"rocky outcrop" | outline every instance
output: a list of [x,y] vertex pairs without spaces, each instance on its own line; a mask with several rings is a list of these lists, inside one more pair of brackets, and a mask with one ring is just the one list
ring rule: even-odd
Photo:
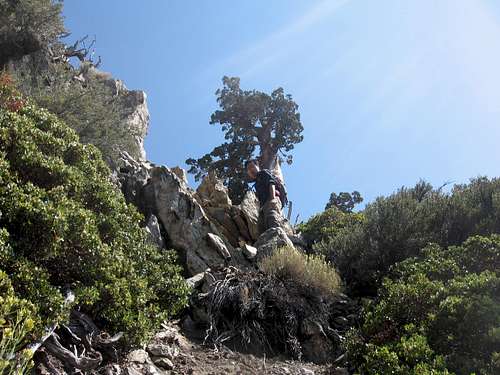
[[209,268],[216,269],[230,265],[243,269],[255,269],[258,262],[264,257],[272,254],[275,249],[284,246],[294,246],[291,227],[274,228],[260,234],[259,229],[259,203],[253,191],[248,191],[240,205],[233,205],[226,188],[214,173],[208,173],[196,191],[188,187],[184,170],[178,168],[158,167],[146,161],[137,161],[126,152],[122,152],[120,159],[114,163],[115,177],[128,201],[134,204],[145,216],[145,225],[150,234],[151,241],[161,247],[170,247],[176,249],[184,266],[187,276],[193,276]]
[[167,167],[155,167],[150,170],[151,177],[142,190],[150,191],[152,202],[152,207],[166,231],[170,245],[179,251],[188,274],[193,275],[204,271],[208,268],[215,268],[230,264],[244,266],[248,264],[240,250],[232,246],[206,214],[203,208],[194,197],[193,193],[179,177]]
[[269,256],[278,248],[287,246],[288,247],[292,247],[294,246],[292,242],[288,236],[282,228],[271,228],[266,231],[259,237],[257,241],[254,245],[257,249],[257,260],[260,260],[267,256]]
[[147,104],[147,96],[145,92],[141,90],[129,90],[121,80],[115,79],[108,73],[100,71],[92,65],[81,67],[81,72],[79,76],[75,77],[78,81],[84,82],[88,80],[96,80],[103,81],[112,91],[114,96],[119,98],[123,111],[121,123],[116,125],[127,129],[133,140],[131,148],[127,150],[121,150],[127,152],[140,160],[146,160],[146,153],[144,147],[144,140],[147,134],[150,116]]
[[259,209],[259,204],[255,195],[253,192],[248,192],[241,204],[237,206],[233,205],[229,197],[227,189],[214,173],[210,172],[203,180],[196,191],[195,197],[202,206],[209,217],[233,246],[237,247],[244,243],[255,241],[259,235],[258,221]]

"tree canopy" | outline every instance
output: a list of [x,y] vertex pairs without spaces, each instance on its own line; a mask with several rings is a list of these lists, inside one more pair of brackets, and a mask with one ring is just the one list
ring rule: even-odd
[[337,195],[336,193],[331,193],[329,200],[325,208],[325,210],[335,207],[341,211],[345,213],[352,212],[354,206],[364,201],[361,195],[358,191],[354,191],[351,193],[345,192],[341,192]]
[[290,94],[285,94],[283,88],[278,88],[270,94],[255,90],[241,90],[239,78],[224,76],[223,81],[223,87],[216,91],[217,99],[220,109],[215,111],[211,116],[210,124],[219,124],[224,134],[225,142],[198,159],[189,158],[186,162],[190,166],[189,173],[193,173],[197,181],[213,169],[229,188],[231,198],[237,201],[241,200],[247,188],[246,177],[244,166],[246,160],[257,157],[263,168],[273,168],[277,157],[291,165],[293,159],[291,152],[296,144],[303,140],[302,134],[303,129],[297,105]]

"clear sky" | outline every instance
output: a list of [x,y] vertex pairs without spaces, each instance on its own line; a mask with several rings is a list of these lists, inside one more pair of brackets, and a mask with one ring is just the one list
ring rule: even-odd
[[331,192],[359,190],[367,203],[380,195],[387,195],[404,185],[409,187],[422,178],[438,186],[447,181],[460,183],[478,175],[499,176],[500,162],[500,7],[495,0],[329,0],[325,1],[299,0],[147,0],[65,0],[65,13],[67,28],[73,33],[69,40],[89,34],[96,37],[96,54],[102,56],[102,69],[123,80],[129,88],[147,91],[151,120],[146,146],[148,159],[159,164],[184,166],[187,157],[199,157],[223,141],[221,128],[209,125],[210,114],[217,108],[215,93],[224,75],[240,76],[242,88],[269,91],[281,86],[298,102],[304,129],[304,141],[295,148],[293,166],[283,168],[290,196],[294,204],[294,219],[298,212],[302,220],[322,210]]

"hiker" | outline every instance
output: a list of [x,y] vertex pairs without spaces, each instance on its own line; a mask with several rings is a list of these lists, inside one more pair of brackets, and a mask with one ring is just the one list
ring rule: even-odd
[[255,182],[254,186],[256,191],[256,194],[260,204],[259,221],[259,226],[262,231],[272,228],[281,227],[284,220],[281,213],[282,208],[286,201],[286,194],[282,182],[267,169],[260,169],[259,165],[257,160],[249,160],[244,164],[251,181]]

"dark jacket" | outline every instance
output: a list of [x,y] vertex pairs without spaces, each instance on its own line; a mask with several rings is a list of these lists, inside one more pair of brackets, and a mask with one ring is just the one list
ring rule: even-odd
[[270,185],[276,185],[276,180],[272,173],[268,169],[264,169],[259,171],[256,177],[254,186],[256,191],[257,198],[258,198],[261,205],[265,204],[269,200],[269,195]]

